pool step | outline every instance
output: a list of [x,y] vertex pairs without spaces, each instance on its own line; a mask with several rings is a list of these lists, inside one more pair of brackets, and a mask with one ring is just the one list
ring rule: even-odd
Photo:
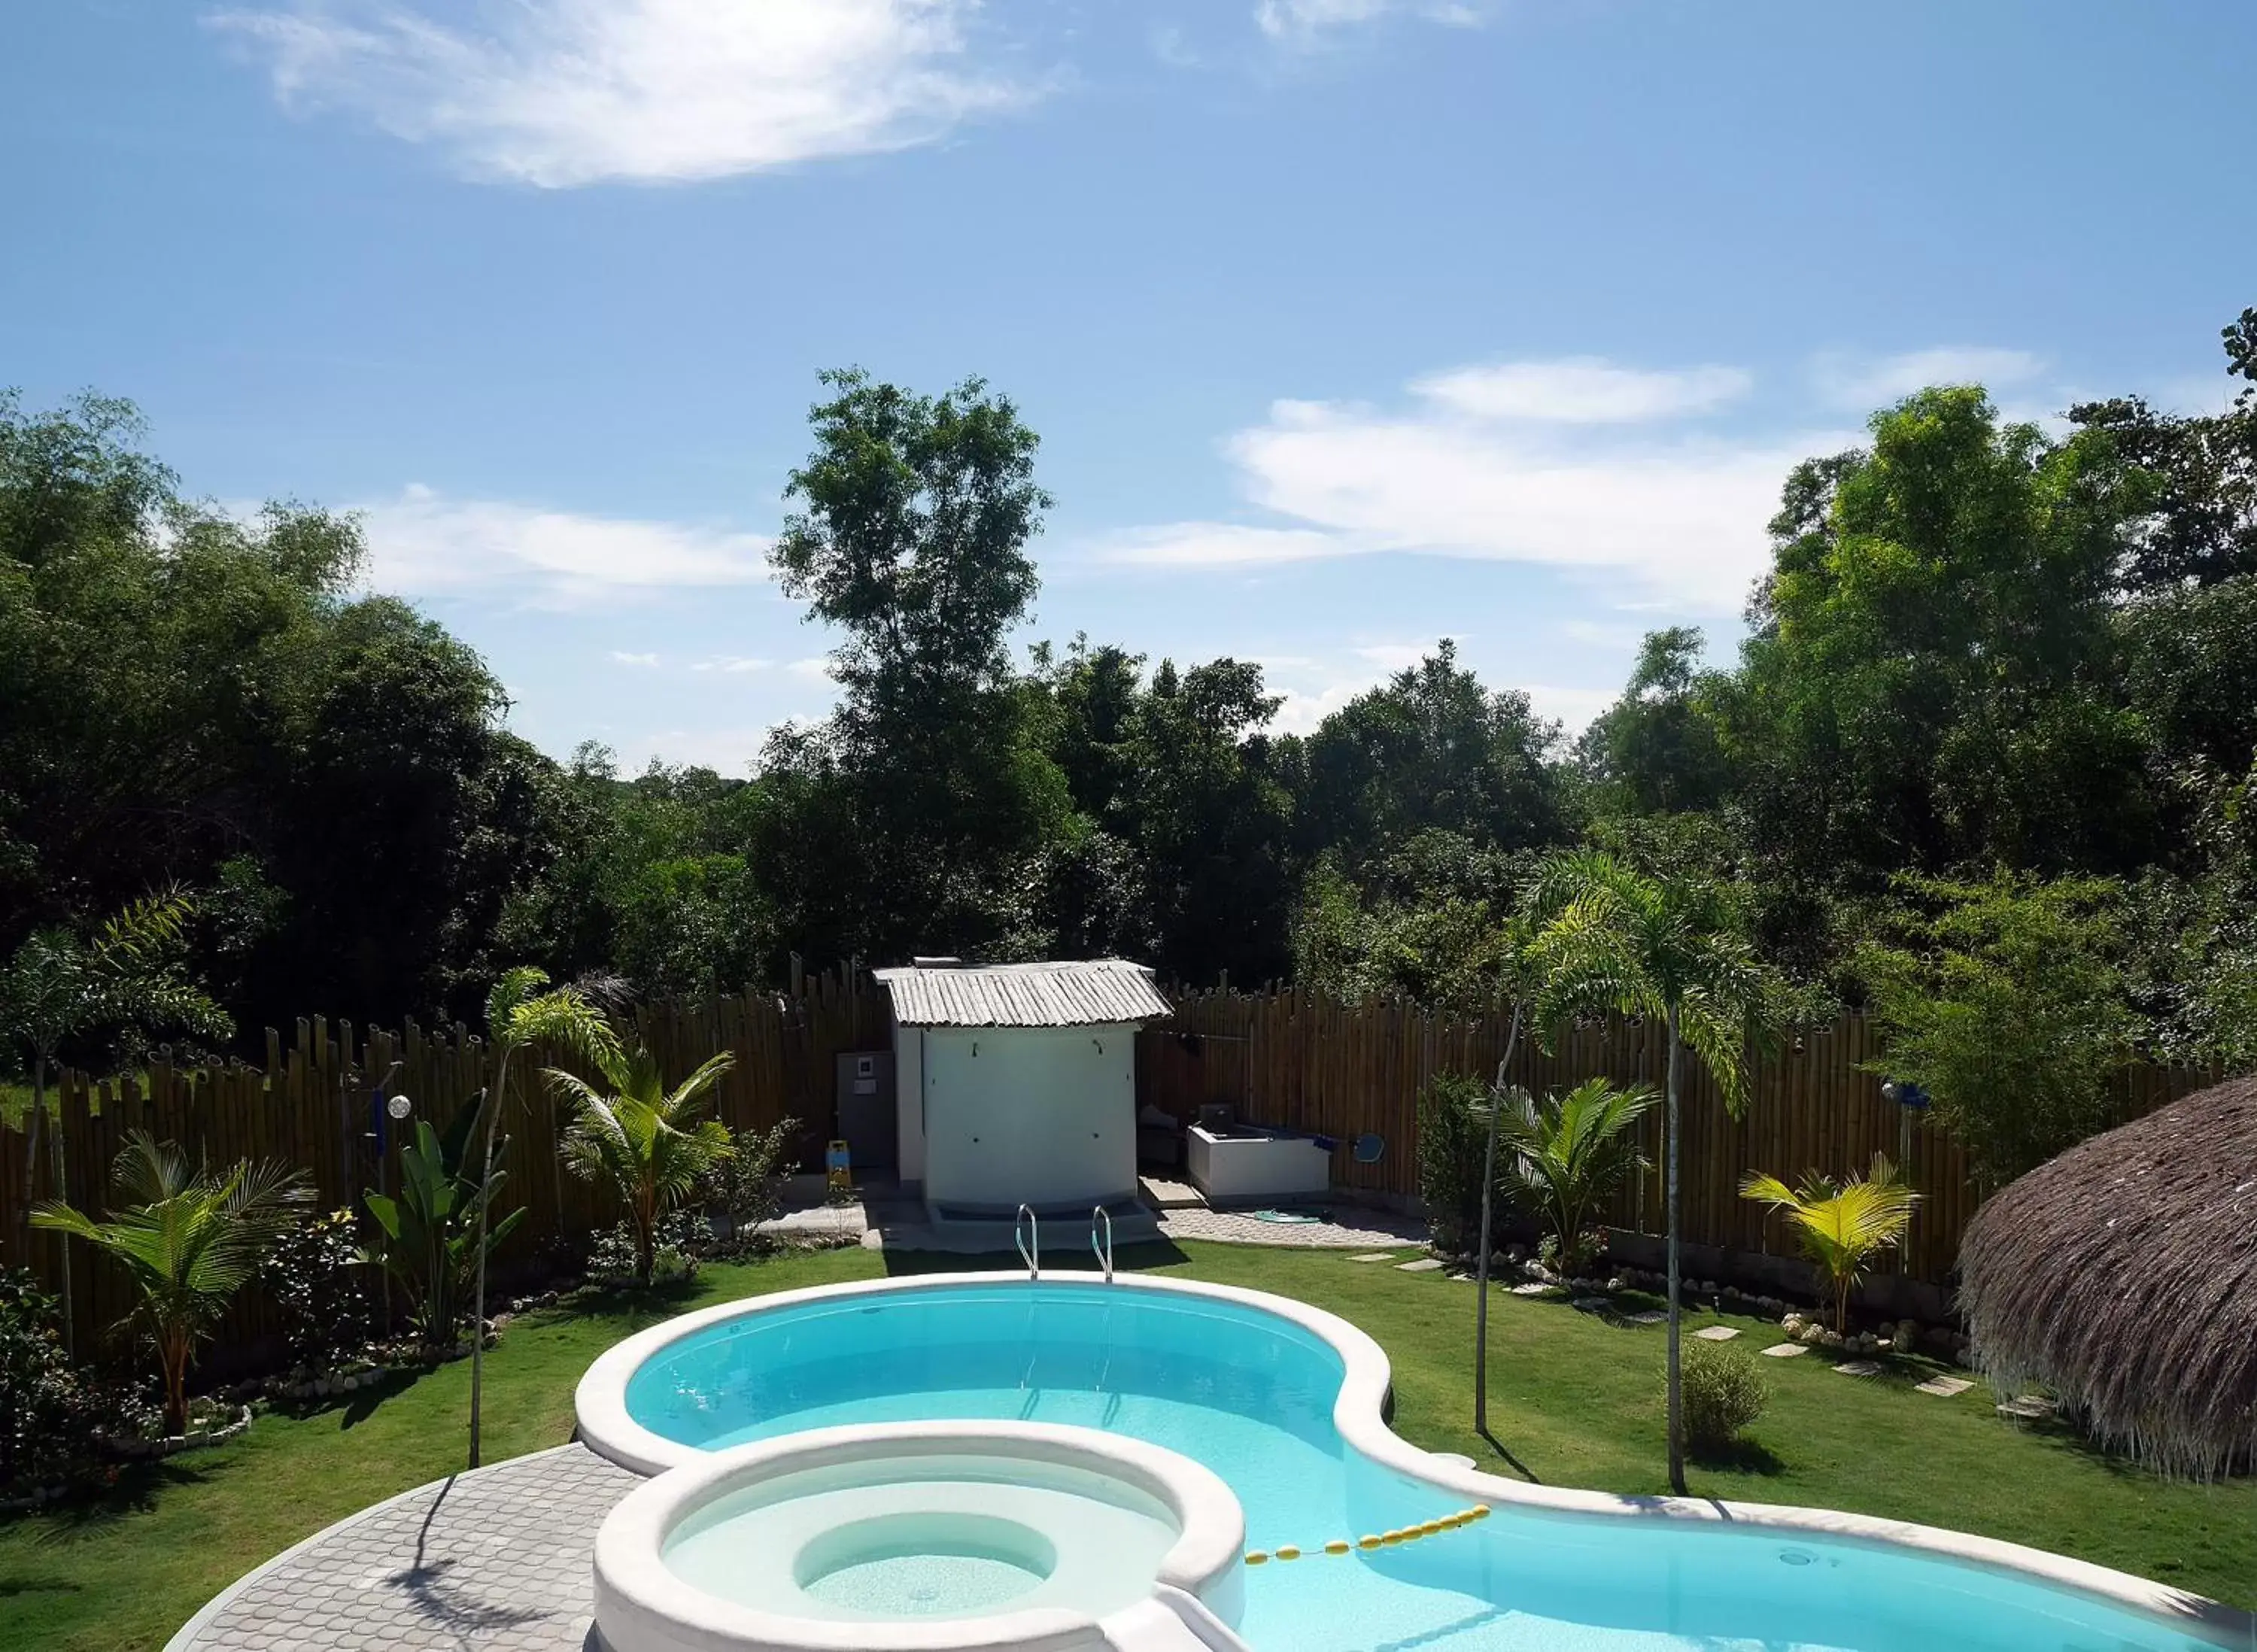
[[1190,1592],[1164,1584],[1157,1586],[1154,1598],[1107,1618],[1103,1644],[1115,1652],[1251,1652],[1245,1642]]

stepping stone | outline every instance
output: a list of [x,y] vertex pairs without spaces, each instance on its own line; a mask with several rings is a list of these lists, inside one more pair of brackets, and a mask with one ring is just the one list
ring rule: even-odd
[[1552,1287],[1538,1281],[1529,1281],[1511,1288],[1511,1294],[1521,1296],[1532,1296],[1543,1295],[1551,1290]]
[[1570,1306],[1578,1310],[1588,1312],[1602,1312],[1610,1308],[1612,1304],[1604,1296],[1586,1296],[1572,1299]]
[[1844,1362],[1833,1367],[1836,1373],[1860,1378],[1867,1378],[1879,1374],[1882,1368],[1878,1363],[1865,1359]]
[[1727,1342],[1738,1337],[1741,1333],[1738,1328],[1723,1325],[1714,1325],[1702,1328],[1694,1333],[1696,1338],[1703,1340],[1718,1343]]
[[1395,1253],[1382,1251],[1362,1253],[1351,1256],[1348,1260],[1354,1262],[1366,1264],[1393,1260]]
[[1969,1390],[1973,1385],[1970,1380],[1949,1377],[1939,1376],[1915,1385],[1917,1391],[1944,1398],[1954,1397]]
[[1800,1343],[1786,1342],[1768,1347],[1761,1351],[1763,1356],[1781,1359],[1799,1357],[1808,1352],[1807,1345]]
[[2037,1422],[2049,1419],[2055,1415],[2055,1402],[2041,1395],[2027,1394],[1997,1405],[1997,1415],[2018,1420]]
[[1445,1265],[1440,1259],[1427,1257],[1397,1264],[1398,1270],[1415,1273],[1434,1271],[1442,1268]]
[[1665,1324],[1668,1317],[1665,1310],[1646,1310],[1626,1316],[1626,1323],[1640,1325],[1651,1325]]

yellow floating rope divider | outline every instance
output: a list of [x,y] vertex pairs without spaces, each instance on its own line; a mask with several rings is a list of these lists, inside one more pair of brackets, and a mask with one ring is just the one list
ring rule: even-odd
[[1315,1551],[1335,1557],[1397,1546],[1456,1529],[1487,1517],[1492,1511],[1488,1504],[1477,1504],[1441,1517],[1376,1534],[1367,1534],[1354,1541],[1335,1538],[1322,1544],[1319,1550],[1305,1550],[1296,1545],[1281,1545],[1273,1551],[1250,1550],[1243,1557],[1246,1565],[1261,1566],[1274,1560],[1283,1563],[1294,1561]]

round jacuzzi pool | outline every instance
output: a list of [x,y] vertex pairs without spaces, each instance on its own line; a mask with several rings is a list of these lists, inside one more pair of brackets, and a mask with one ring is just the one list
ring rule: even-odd
[[1212,1471],[1159,1448],[1078,1428],[980,1422],[823,1430],[716,1453],[704,1463],[669,1470],[629,1494],[605,1521],[596,1543],[597,1625],[612,1652],[797,1652],[815,1648],[944,1648],[1106,1646],[1107,1623],[1138,1611],[1203,1612],[1226,1626],[1239,1616],[1243,1521],[1235,1499]]

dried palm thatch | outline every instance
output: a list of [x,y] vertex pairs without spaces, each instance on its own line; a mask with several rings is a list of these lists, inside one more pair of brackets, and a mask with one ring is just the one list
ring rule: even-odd
[[1980,1369],[2002,1386],[2037,1382],[2050,1387],[2097,1438],[2171,1472],[2208,1479],[2257,1465],[2257,1076],[2199,1091],[2141,1119],[2093,1138],[2015,1181],[1981,1209],[1963,1239],[1961,1299]]

